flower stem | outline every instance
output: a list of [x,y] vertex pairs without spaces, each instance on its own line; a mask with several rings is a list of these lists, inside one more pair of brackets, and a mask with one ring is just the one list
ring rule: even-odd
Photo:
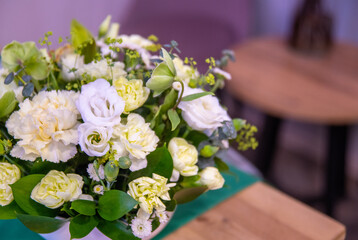
[[173,110],[175,110],[181,101],[183,96],[184,90],[184,85],[182,81],[176,81],[174,82],[179,82],[181,85],[181,90],[180,95],[178,99],[178,100],[173,108]]

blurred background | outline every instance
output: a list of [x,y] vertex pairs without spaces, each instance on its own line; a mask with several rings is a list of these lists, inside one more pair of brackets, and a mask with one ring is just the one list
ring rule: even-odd
[[[264,39],[268,37],[287,39],[293,36],[302,40],[300,34],[307,38],[317,35],[323,47],[316,58],[325,58],[335,43],[344,43],[354,47],[358,44],[358,0],[324,0],[320,1],[286,0],[182,0],[178,1],[158,0],[108,0],[104,1],[84,0],[69,1],[21,0],[0,0],[0,48],[14,39],[21,41],[38,40],[46,31],[53,31],[56,40],[58,36],[69,36],[69,28],[71,19],[75,18],[96,34],[100,22],[110,13],[113,20],[121,23],[120,33],[130,34],[137,33],[146,37],[153,33],[159,37],[161,43],[167,43],[173,39],[177,41],[182,52],[181,56],[194,57],[199,64],[199,68],[204,69],[204,59],[211,56],[219,58],[221,50],[235,46],[237,48],[255,39]],[[268,181],[283,191],[311,205],[321,211],[325,211],[324,202],[316,199],[325,189],[325,181],[328,133],[327,124],[300,120],[290,117],[279,115],[282,120],[277,136],[277,141],[270,170],[264,173]],[[341,123],[348,126],[345,179],[346,193],[335,205],[334,217],[347,226],[348,239],[358,239],[358,147],[358,128],[354,121]],[[223,103],[229,107],[231,116],[245,118],[259,127],[258,139],[260,140],[264,127],[265,116],[270,113],[254,104],[232,91],[228,95],[224,89],[221,93]],[[293,24],[295,17],[302,9],[304,2],[310,2],[311,6],[300,20],[309,27],[315,21],[317,31],[307,32],[297,30],[295,36]],[[258,151],[244,153],[244,157],[251,163],[260,166],[260,155]],[[324,18],[322,27],[317,19],[306,22],[303,17],[310,14]],[[315,46],[303,46],[308,59],[310,51],[315,52]],[[354,69],[351,74],[358,82],[358,69]],[[302,50],[302,45],[296,44],[297,50]],[[351,58],[358,62],[358,55]],[[260,141],[260,147],[266,143]],[[355,111],[358,113],[358,104]],[[231,81],[237,81],[234,77]]]

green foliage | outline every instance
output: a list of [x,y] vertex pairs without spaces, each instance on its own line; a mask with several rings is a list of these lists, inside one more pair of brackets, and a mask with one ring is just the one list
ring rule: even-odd
[[72,209],[76,211],[81,214],[88,216],[94,216],[96,213],[96,204],[94,201],[84,200],[74,200],[71,205],[71,209]]
[[256,126],[254,126],[248,123],[245,123],[245,125],[239,129],[236,139],[236,141],[238,144],[238,150],[243,151],[245,151],[251,148],[251,149],[255,150],[258,146],[258,143],[254,135],[257,131],[257,130]]
[[174,198],[177,202],[179,204],[183,204],[194,200],[206,191],[208,190],[207,187],[201,186],[197,186],[199,187],[185,188],[180,190],[175,193]]
[[121,240],[125,239],[126,240],[139,240],[139,238],[135,237],[132,232],[130,228],[129,229],[127,225],[120,221],[101,221],[98,225],[97,227],[102,233],[108,237],[113,240]]
[[31,193],[33,189],[41,180],[45,175],[39,174],[34,174],[23,177],[16,182],[14,184],[10,185],[12,189],[15,200],[19,207],[20,207],[26,212],[31,215],[36,216],[47,216],[52,217],[56,216],[58,211],[53,209],[50,209],[41,204],[38,203],[31,199]]
[[202,92],[198,93],[192,94],[186,96],[182,98],[182,101],[190,101],[200,98],[204,96],[210,95],[214,95],[214,93],[210,92]]
[[28,228],[34,232],[44,234],[53,232],[57,230],[63,226],[67,221],[67,220],[53,218],[51,217],[41,216],[37,216],[21,214],[17,214],[17,218]]
[[199,145],[199,144],[204,141],[206,141],[210,138],[208,136],[201,132],[194,130],[192,131],[190,131],[188,135],[187,134],[186,139],[192,143],[197,149]]
[[73,218],[71,218],[69,229],[71,235],[71,239],[76,238],[82,238],[86,236],[98,225],[98,221],[95,216],[90,216],[82,215],[80,214]]
[[200,151],[200,155],[207,158],[211,157],[218,152],[219,148],[220,147],[209,145],[205,145]]
[[67,163],[55,163],[47,161],[44,161],[40,159],[37,159],[33,164],[32,168],[31,169],[31,174],[46,174],[52,170],[65,171],[67,165],[65,164]]
[[200,176],[198,175],[194,175],[196,176],[183,177],[182,181],[181,181],[180,185],[185,188],[189,188],[201,186],[197,182],[200,178]]
[[137,178],[145,176],[150,177],[152,177],[152,174],[155,173],[164,177],[168,179],[171,177],[173,169],[173,161],[171,156],[167,148],[163,146],[150,153],[147,157],[148,164],[146,168],[131,173],[128,180],[129,182]]
[[172,126],[171,130],[174,131],[176,129],[180,122],[180,118],[176,110],[172,109],[169,109],[167,115],[168,113],[168,116]]
[[111,191],[106,191],[100,198],[98,204],[98,212],[100,216],[104,219],[108,221],[112,221],[116,220],[120,218],[133,209],[133,207],[137,205],[139,203],[136,201],[130,196],[126,193],[122,191],[116,190],[109,190]]
[[214,157],[215,164],[219,171],[222,172],[229,172],[230,170],[228,165],[221,159],[217,157]]
[[18,214],[24,213],[24,211],[17,205],[15,201],[14,201],[9,204],[10,205],[4,206],[0,206],[0,219],[16,219]]
[[111,15],[108,15],[100,25],[98,33],[98,37],[99,39],[105,36],[107,33],[108,32],[111,21]]
[[18,103],[17,99],[16,101],[15,93],[13,91],[9,91],[5,93],[0,100],[0,118],[6,117],[12,113],[16,107]]
[[96,44],[94,39],[91,33],[82,25],[76,20],[74,18],[71,23],[71,41],[72,45],[80,55],[84,56],[84,61],[86,64],[91,62],[94,58],[96,54]]

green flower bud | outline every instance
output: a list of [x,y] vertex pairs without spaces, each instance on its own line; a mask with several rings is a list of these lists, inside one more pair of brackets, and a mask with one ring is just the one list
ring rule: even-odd
[[114,161],[108,161],[105,166],[104,169],[105,177],[107,181],[111,182],[115,181],[117,177],[119,172],[119,168],[118,163],[117,163]]
[[101,24],[99,28],[98,37],[101,38],[107,34],[111,20],[111,15],[108,15],[105,19]]
[[210,157],[214,155],[219,149],[219,147],[209,145],[205,145],[204,148],[201,149],[200,154],[201,156],[209,158]]
[[117,23],[112,23],[108,32],[106,36],[106,37],[113,38],[117,38],[119,31],[120,25]]
[[132,163],[129,157],[127,156],[123,156],[125,157],[120,157],[118,160],[119,167],[123,169],[128,169],[131,165]]

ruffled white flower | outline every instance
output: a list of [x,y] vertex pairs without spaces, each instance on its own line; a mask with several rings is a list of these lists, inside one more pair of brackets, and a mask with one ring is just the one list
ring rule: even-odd
[[148,154],[156,149],[159,138],[156,136],[154,131],[150,128],[150,124],[145,122],[144,118],[138,114],[132,113],[127,116],[127,122],[125,125],[121,124],[114,127],[113,138],[118,137],[129,153],[130,157],[132,158],[144,160]]
[[125,103],[119,95],[114,87],[110,86],[109,82],[104,79],[98,79],[95,81],[82,86],[81,93],[76,102],[76,105],[81,115],[84,122],[89,122],[95,125],[102,126],[112,126],[120,123],[121,119],[121,115],[124,110]]
[[166,211],[156,211],[156,215],[159,219],[160,223],[165,223],[169,221],[169,218]]
[[8,85],[4,83],[5,78],[7,77],[10,72],[6,69],[2,68],[0,68],[0,99],[2,98],[5,93],[9,91],[13,91],[15,94],[16,99],[20,102],[24,101],[23,100],[23,96],[22,93],[23,87],[21,87],[17,86],[15,82],[13,81],[9,84]]
[[104,189],[102,185],[95,185],[93,189],[94,193],[101,195],[103,195],[104,191]]
[[171,187],[175,186],[175,183],[167,184],[167,179],[157,174],[153,174],[153,178],[145,177],[137,178],[129,183],[129,187],[128,194],[137,201],[139,202],[140,208],[149,214],[152,214],[154,208],[158,211],[164,211],[166,207],[160,199],[169,201],[170,197],[168,192]]
[[[126,77],[127,73],[124,69],[124,63],[120,62],[113,62],[113,67],[109,66],[106,59],[104,59],[97,62],[92,62],[88,64],[85,64],[83,67],[79,68],[78,72],[80,76],[85,73],[92,77],[94,79],[103,78],[108,80],[113,79],[117,79],[121,77]],[[112,75],[113,72],[113,77]]]
[[[216,129],[222,126],[223,121],[231,121],[231,119],[228,115],[226,110],[221,107],[219,101],[216,97],[211,95],[209,95],[190,101],[181,101],[178,106],[182,111],[182,116],[189,126],[195,130],[202,131],[209,136]],[[183,96],[185,96],[197,93],[203,92],[203,90],[190,88],[189,86],[185,85],[184,88],[184,92]]]
[[149,89],[143,86],[143,81],[138,79],[133,79],[129,81],[126,78],[123,77],[116,79],[113,81],[113,85],[116,89],[118,93],[118,95],[122,97],[122,98],[125,102],[125,113],[128,113],[138,108],[143,105],[146,101],[149,95],[150,91]]
[[[63,79],[67,81],[70,81],[81,78],[81,74],[79,73],[80,69],[84,66],[84,57],[74,53],[69,53],[61,56],[61,66],[62,64],[61,72]],[[72,69],[76,69],[76,71],[71,71]]]
[[187,84],[189,84],[190,80],[190,79],[197,78],[199,75],[200,74],[196,71],[189,65],[184,64],[183,60],[178,57],[175,57],[173,60],[174,65],[177,73],[177,78]]
[[79,141],[79,145],[81,146],[82,151],[83,151],[89,156],[97,156],[97,157],[105,155],[109,150],[110,146],[109,142],[112,136],[113,129],[110,127],[102,127],[94,125],[91,123],[82,123],[78,128]]
[[88,172],[90,178],[98,182],[101,180],[103,180],[105,178],[104,169],[103,165],[100,165],[98,169],[98,175],[97,173],[93,163],[90,163],[87,168],[87,172]]
[[131,223],[131,227],[133,234],[137,237],[142,239],[143,238],[150,236],[150,235],[152,231],[152,224],[149,220],[145,220],[137,217],[133,219]]
[[21,173],[19,169],[16,165],[4,162],[0,162],[0,204],[1,206],[5,206],[11,203],[14,199],[12,191],[10,185],[14,183],[21,178]]
[[82,192],[82,188],[84,183],[82,177],[76,174],[67,174],[55,170],[51,170],[44,178],[42,178],[41,182],[37,184],[31,193],[31,198],[35,201],[46,206],[47,207],[53,209],[57,208],[61,206],[68,201],[73,201],[77,199],[81,196]]
[[202,170],[199,174],[201,178],[199,179],[199,183],[206,186],[211,190],[219,189],[223,187],[225,181],[221,174],[220,173],[217,168],[213,167],[206,167],[206,168]]
[[77,126],[79,125],[78,119],[79,113],[75,105],[78,94],[72,91],[49,91],[51,92],[42,91],[31,100],[27,99],[19,105],[20,110],[13,112],[6,124],[7,129],[14,138],[19,140],[12,150],[10,155],[25,160],[35,161],[36,158],[41,157],[42,159],[57,163],[61,161],[65,162],[73,157],[77,152],[76,146],[78,142]]
[[231,80],[231,74],[221,69],[216,67],[217,68],[213,68],[212,72],[213,70],[213,72],[222,76],[227,80]]
[[177,181],[179,177],[179,173],[183,176],[192,176],[196,175],[198,171],[198,167],[196,164],[198,160],[198,152],[196,148],[192,145],[188,143],[185,139],[176,137],[170,140],[168,147],[168,149],[172,157],[174,166],[173,173],[173,177],[172,175],[171,181]]

